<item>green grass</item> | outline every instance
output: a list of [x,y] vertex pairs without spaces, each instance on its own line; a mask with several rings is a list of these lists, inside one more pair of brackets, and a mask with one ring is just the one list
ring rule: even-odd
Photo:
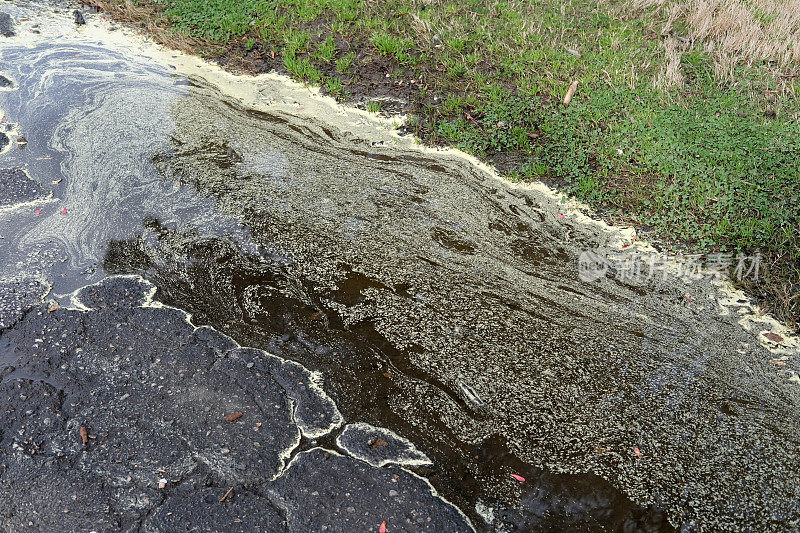
[[314,55],[315,59],[327,63],[331,62],[335,56],[336,48],[334,38],[329,34],[325,39],[316,45],[316,49]]
[[355,54],[352,52],[350,52],[336,59],[336,67],[339,73],[344,74],[349,74],[355,58]]
[[[382,68],[381,83],[396,88],[401,81],[414,105],[414,128],[426,142],[451,144],[495,163],[513,179],[546,179],[617,220],[634,219],[653,228],[659,237],[675,240],[693,251],[761,252],[771,269],[755,290],[781,318],[796,322],[800,316],[800,133],[796,78],[781,92],[770,64],[740,64],[729,79],[719,79],[703,49],[687,50],[679,67],[686,85],[665,90],[658,82],[665,60],[659,21],[652,15],[625,16],[624,0],[452,0],[443,2],[335,0],[253,0],[235,1],[162,0],[165,21],[180,31],[232,47],[254,48],[253,39],[281,48],[283,68],[296,78],[320,85],[337,97],[346,98],[372,70]],[[572,103],[567,108],[560,102],[573,79],[580,82]],[[379,112],[380,101],[366,98],[369,111]],[[681,33],[687,21],[676,20],[675,28]]]
[[332,77],[328,77],[325,82],[325,87],[328,93],[337,97],[345,97],[345,91],[342,82],[338,78]]
[[413,47],[413,43],[410,39],[394,36],[383,30],[373,32],[370,38],[371,43],[379,53],[397,60],[401,64],[406,64],[414,62],[414,58],[410,53]]

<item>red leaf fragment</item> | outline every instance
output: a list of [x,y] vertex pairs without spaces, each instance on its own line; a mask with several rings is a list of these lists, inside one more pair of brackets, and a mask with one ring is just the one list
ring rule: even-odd
[[225,418],[227,422],[232,422],[238,419],[243,416],[243,413],[238,411],[227,415]]
[[386,533],[386,523],[384,520],[379,527],[379,533]]
[[67,209],[65,208],[62,209],[62,214],[65,215],[67,214]]
[[634,446],[633,449],[638,458],[642,458],[642,454],[638,447]]
[[373,439],[370,439],[370,441],[368,441],[368,445],[373,449],[375,449],[379,447],[383,447],[388,445],[387,441],[381,438],[377,438]]
[[783,341],[784,340],[782,336],[778,334],[771,332],[765,332],[767,333],[763,333],[763,336],[767,338],[768,340],[779,343]]
[[41,209],[36,209],[35,214],[36,216],[40,216],[41,212]]
[[510,474],[511,477],[520,482],[525,482],[525,478],[517,474],[512,474],[514,473]]

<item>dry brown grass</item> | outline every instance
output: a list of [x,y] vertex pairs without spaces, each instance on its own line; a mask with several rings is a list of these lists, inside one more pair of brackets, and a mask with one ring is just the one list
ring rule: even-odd
[[[627,0],[636,11],[656,14],[663,22],[662,35],[669,36],[664,42],[666,61],[657,83],[663,86],[682,84],[682,76],[679,67],[681,51],[691,47],[705,49],[713,57],[716,74],[720,79],[731,79],[734,67],[739,63],[766,65],[785,88],[787,79],[796,76],[800,65],[800,0]],[[684,22],[688,28],[688,35],[682,35],[675,29],[678,21]]]
[[137,27],[141,31],[151,37],[157,42],[167,47],[190,53],[197,53],[204,48],[208,47],[208,42],[175,31],[166,22],[161,20],[162,7],[154,2],[141,2],[134,0],[78,0],[83,4],[91,7],[117,21]]

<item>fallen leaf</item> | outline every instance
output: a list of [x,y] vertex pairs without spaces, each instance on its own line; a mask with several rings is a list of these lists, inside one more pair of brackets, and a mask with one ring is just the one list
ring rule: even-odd
[[65,214],[63,215],[67,214],[67,209],[65,208],[62,209],[62,214]]
[[42,209],[37,209],[35,212],[35,214],[36,216],[40,216],[41,210]]
[[578,81],[576,80],[571,84],[564,98],[563,103],[566,107],[569,105],[576,91],[578,85]]
[[383,447],[388,445],[388,442],[381,438],[377,438],[373,440],[369,443],[369,444],[372,449],[375,449],[379,447]]
[[159,481],[158,488],[161,489],[165,488],[167,481],[165,478],[161,478]]
[[525,478],[517,474],[511,473],[513,474],[510,474],[511,477],[520,482],[525,482]]
[[384,520],[379,527],[379,533],[386,533],[386,523]]
[[79,434],[82,440],[82,442],[85,446],[88,442],[88,434],[86,429],[85,426],[81,426],[79,430]]
[[559,217],[564,218],[566,218],[566,216],[560,213],[556,213]]
[[227,415],[225,418],[227,422],[232,422],[238,419],[243,416],[243,413],[238,411]]
[[786,362],[778,360],[772,359],[774,360],[770,360],[770,363],[782,366],[786,366]]
[[634,446],[633,449],[638,458],[642,458],[642,454],[638,447]]
[[52,312],[58,309],[60,307],[56,304],[54,305],[48,309],[48,312]]
[[768,340],[779,343],[783,341],[783,337],[778,334],[771,332],[765,332],[767,333],[763,333],[763,336],[767,338]]

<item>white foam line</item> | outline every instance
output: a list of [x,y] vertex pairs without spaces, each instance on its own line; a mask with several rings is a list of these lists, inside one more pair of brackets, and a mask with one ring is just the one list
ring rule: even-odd
[[295,461],[296,461],[302,456],[310,453],[316,450],[321,450],[341,457],[345,457],[345,455],[334,450],[330,450],[319,446],[315,446],[307,450],[297,453],[285,466],[283,470],[277,475],[272,479],[272,481],[286,474],[291,468]]
[[[298,365],[303,371],[309,373],[308,387],[314,390],[324,403],[328,404],[332,411],[331,422],[326,429],[313,430],[298,421],[295,415],[296,405],[292,402],[290,411],[293,421],[303,436],[312,439],[328,434],[343,424],[344,420],[336,404],[324,390],[322,386],[324,379],[320,372],[311,370],[296,361],[285,359],[257,348],[244,347],[232,338],[209,325],[197,326],[192,322],[192,315],[185,310],[167,305],[154,299],[157,292],[157,286],[151,282],[136,274],[119,274],[105,277],[101,280],[81,287],[68,294],[72,306],[63,306],[66,309],[84,312],[95,311],[79,298],[79,293],[89,287],[100,286],[115,279],[123,279],[134,280],[147,288],[143,303],[139,307],[143,308],[166,309],[178,312],[183,316],[187,324],[191,326],[194,332],[201,328],[207,328],[221,335],[234,344],[234,349],[241,349],[245,348],[255,350],[267,358],[272,358],[278,361],[281,365],[288,362]],[[58,295],[56,296],[63,297],[68,295]]]
[[486,504],[480,499],[478,499],[475,505],[474,509],[476,513],[482,518],[487,525],[493,525],[495,519],[494,512],[494,508]]
[[[413,136],[401,134],[396,128],[408,120],[404,114],[383,118],[367,111],[340,104],[334,98],[321,94],[319,88],[305,86],[284,75],[273,72],[248,77],[231,73],[198,57],[161,46],[131,28],[115,24],[116,31],[109,31],[113,21],[95,15],[87,17],[87,24],[74,33],[67,34],[67,39],[94,46],[98,43],[135,57],[151,59],[160,64],[175,67],[175,73],[202,78],[228,96],[238,100],[242,106],[262,111],[287,113],[299,118],[323,119],[327,124],[352,134],[365,143],[388,145],[419,153],[450,157],[465,162],[473,168],[511,188],[533,192],[543,200],[554,219],[558,220],[556,212],[575,223],[595,228],[608,237],[609,251],[621,251],[622,244],[628,244],[627,250],[651,253],[656,253],[656,248],[642,239],[632,241],[637,231],[631,227],[613,226],[584,214],[594,212],[589,206],[570,197],[563,203],[564,194],[539,181],[526,183],[512,182],[500,175],[495,168],[458,149],[422,146]],[[71,21],[55,22],[44,14],[32,12],[28,18],[43,18],[42,34],[19,33],[17,38],[26,42],[44,40],[63,35],[66,28],[75,31]],[[724,296],[736,294],[731,281],[712,282]],[[784,339],[790,338],[789,329],[770,317],[770,327],[786,332]],[[679,263],[676,256],[662,256],[664,264],[672,264],[677,272]],[[750,310],[760,317],[757,307],[749,297],[745,297],[751,304]],[[774,347],[759,337],[760,342],[767,348],[774,351]],[[788,341],[787,346],[800,350],[796,341]]]
[[[158,289],[154,284],[139,275],[129,274],[109,276],[98,282],[89,284],[77,289],[70,294],[75,307],[70,309],[85,311],[95,310],[85,305],[77,296],[80,291],[89,287],[100,285],[114,279],[129,279],[137,281],[147,287],[145,302],[139,307],[163,308],[177,310],[185,316],[187,322],[194,327],[194,332],[200,328],[191,323],[191,314],[183,310],[165,305],[153,299]],[[337,451],[319,447],[315,447],[297,454],[286,464],[286,461],[300,444],[302,431],[300,425],[294,420],[297,429],[295,443],[278,453],[283,466],[270,480],[273,481],[285,474],[299,456],[318,449],[341,456],[345,456]],[[341,424],[343,419],[335,403],[322,389],[318,382],[322,379],[321,374],[309,370],[295,361],[284,359],[259,349],[253,349],[282,361],[289,361],[301,367],[311,375],[312,386],[320,392],[331,404],[335,410],[337,422],[332,422],[330,432]],[[474,532],[474,527],[468,517],[456,506],[446,499],[440,496],[429,480],[405,468],[401,467],[405,471],[422,480],[427,484],[432,495],[454,508]],[[413,444],[386,428],[375,428],[409,444],[412,450],[420,454]],[[235,344],[237,348],[243,348],[235,340],[210,326],[201,326],[209,328],[229,339]],[[295,409],[294,402],[289,398],[292,416],[293,420]],[[428,461],[423,463],[403,463],[407,465],[415,465],[432,464]],[[362,427],[369,425],[362,423],[354,423],[353,427]],[[351,453],[358,461],[360,458]],[[327,433],[320,433],[315,436],[320,436]],[[338,437],[337,445],[341,446]]]
[[51,191],[48,196],[39,198],[32,200],[4,206],[0,206],[0,213],[11,213],[22,210],[24,208],[35,207],[41,205],[45,205],[53,203],[57,203],[60,199],[54,198]]
[[[135,48],[138,56],[149,58],[176,68],[176,72],[189,77],[196,76],[219,88],[223,93],[239,101],[243,106],[262,111],[289,113],[296,117],[322,118],[326,123],[355,135],[365,142],[393,146],[419,153],[450,157],[465,162],[473,168],[511,188],[533,192],[544,200],[553,218],[559,213],[569,220],[598,230],[608,238],[609,251],[622,251],[622,244],[628,244],[627,250],[648,253],[659,253],[650,243],[642,239],[634,240],[637,231],[632,227],[614,226],[586,215],[595,211],[573,198],[566,198],[563,193],[539,181],[524,183],[510,181],[499,174],[495,168],[458,149],[422,146],[414,136],[401,134],[396,128],[407,121],[405,114],[383,118],[364,110],[338,103],[334,98],[321,94],[319,88],[305,86],[284,75],[273,72],[250,76],[233,74],[198,57],[163,47],[132,29],[124,27],[109,33],[110,21],[100,20],[95,16],[87,19],[87,27],[80,37],[95,44],[98,40],[129,50]],[[763,317],[752,299],[739,293],[730,280],[715,280],[711,282],[723,295],[713,295],[716,300],[734,295],[748,300],[752,314]],[[773,318],[764,318],[773,331],[781,330],[787,346],[800,353],[800,345],[796,339],[789,340],[790,330]],[[660,254],[664,263],[678,271],[680,263],[677,256]],[[774,352],[775,347],[759,338],[762,345]]]
[[[400,466],[400,469],[417,478],[425,482],[427,485],[432,496],[438,499],[446,504],[456,510],[470,528],[473,533],[476,531],[470,519],[454,504],[439,494],[427,478],[421,476],[406,468]],[[292,467],[293,463],[303,455],[308,454],[316,450],[320,450],[341,457],[345,457],[345,455],[334,450],[318,446],[299,453],[295,455],[286,467],[285,471],[288,471]]]
[[[115,279],[127,279],[134,280],[147,287],[144,301],[139,307],[143,308],[166,309],[177,311],[183,315],[187,323],[193,327],[193,333],[202,328],[207,328],[221,335],[232,342],[235,346],[230,350],[245,348],[229,336],[210,326],[197,326],[192,323],[192,315],[184,310],[164,304],[154,299],[158,287],[138,274],[125,274],[108,276],[97,282],[83,286],[70,293],[70,299],[74,306],[64,308],[85,312],[96,310],[88,306],[77,296],[81,291],[89,287],[101,285],[108,281]],[[270,480],[271,482],[284,473],[288,466],[286,462],[301,442],[302,436],[305,434],[295,418],[294,414],[296,407],[294,401],[287,397],[289,404],[290,421],[294,423],[296,431],[296,438],[290,446],[280,451],[278,455],[281,465],[277,472]],[[317,385],[313,384],[326,399],[331,402],[337,416],[341,419],[341,415],[332,400]],[[282,362],[290,361],[256,348],[251,348]],[[341,425],[341,421],[336,425],[332,424],[329,431],[315,435],[320,437]],[[310,373],[314,373],[298,363],[291,361]]]
[[[270,482],[274,481],[283,475],[288,470],[291,463],[290,459],[293,453],[300,445],[302,439],[301,430],[294,419],[293,413],[294,409],[293,401],[289,397],[290,407],[290,420],[294,422],[296,430],[295,441],[285,449],[280,452],[278,456],[281,462],[281,466],[274,475],[270,478]],[[290,463],[286,463],[288,459]]]
[[[16,211],[26,207],[34,207],[38,205],[46,205],[52,203],[57,203],[58,199],[53,197],[53,191],[51,190],[47,196],[37,198],[32,200],[0,207],[0,213],[8,213]],[[38,183],[38,181],[32,178],[28,170],[24,168],[17,168],[14,170],[19,170],[30,180]],[[2,111],[0,111],[0,115],[2,115]]]
[[[342,433],[336,437],[336,444],[354,458],[361,460],[375,467],[382,467],[388,464],[394,464],[408,466],[423,466],[432,465],[433,463],[424,453],[418,450],[412,442],[400,436],[391,430],[386,428],[376,427],[363,422],[355,422],[347,425]],[[408,459],[384,459],[378,463],[371,461],[368,455],[352,450],[342,442],[342,437],[350,427],[357,431],[362,430],[366,432],[380,433],[392,439],[402,442],[406,447],[406,452],[417,457]]]
[[399,468],[413,476],[424,481],[428,485],[431,495],[455,509],[468,525],[473,533],[476,531],[470,519],[454,504],[439,494],[427,478],[423,477],[404,467]]
[[[306,369],[309,373],[309,382],[308,386],[316,392],[323,402],[328,404],[332,411],[331,421],[327,428],[322,428],[316,431],[312,430],[304,425],[297,423],[306,438],[314,439],[330,433],[339,427],[344,423],[344,419],[336,404],[330,396],[326,393],[322,387],[324,380],[323,375],[319,372]],[[267,354],[276,357],[272,354]],[[300,366],[305,369],[301,364]]]

